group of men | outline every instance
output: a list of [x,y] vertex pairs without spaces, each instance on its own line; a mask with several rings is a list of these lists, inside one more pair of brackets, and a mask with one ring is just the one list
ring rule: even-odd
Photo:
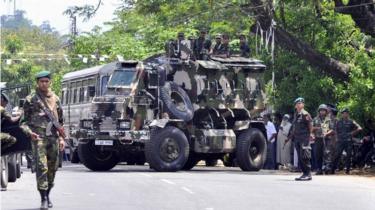
[[[304,104],[305,102],[303,98],[298,98],[294,101],[296,113],[295,112],[291,131],[286,142],[293,139],[301,169],[303,173],[301,177],[296,178],[297,181],[307,181],[312,179],[311,174],[311,159],[313,154],[317,161],[317,170],[316,174],[320,176],[324,172],[327,174],[334,174],[344,149],[346,151],[347,155],[345,166],[347,174],[350,174],[352,149],[352,137],[363,129],[353,120],[349,116],[349,109],[345,108],[341,110],[341,116],[339,120],[336,116],[337,112],[333,106],[328,106],[324,104],[320,105],[318,109],[318,114],[314,119],[304,108]],[[315,154],[312,153],[311,142],[315,142]]]
[[[184,32],[179,32],[177,36],[177,40],[168,42],[168,45],[172,45],[172,47],[168,46],[166,48],[167,54],[172,57],[181,57],[181,51],[185,51],[189,55],[191,59],[196,60],[207,60],[209,56],[214,56],[219,57],[226,58],[230,57],[233,53],[231,50],[229,43],[230,43],[230,39],[229,35],[225,34],[217,34],[215,37],[215,44],[209,39],[207,37],[207,30],[200,30],[199,38],[189,37],[186,41]],[[243,33],[239,37],[240,42],[239,51],[239,56],[248,58],[250,55],[250,48],[248,45],[246,37]],[[173,50],[173,53],[169,52]]]
[[[65,143],[61,133],[58,132],[56,124],[52,123],[55,121],[62,126],[63,120],[63,116],[61,104],[59,98],[50,90],[51,80],[51,73],[48,71],[41,71],[36,76],[37,89],[27,97],[23,107],[23,114],[21,119],[15,119],[4,109],[9,100],[2,92],[0,111],[1,109],[1,121],[2,125],[5,121],[14,122],[20,120],[20,125],[23,131],[32,141],[31,145],[37,181],[37,188],[41,197],[41,205],[40,209],[44,210],[53,207],[50,197],[50,192],[54,185],[55,174],[58,168],[59,159],[59,152],[64,149]],[[6,133],[1,132],[1,142],[2,150],[10,147],[16,142],[16,138]]]

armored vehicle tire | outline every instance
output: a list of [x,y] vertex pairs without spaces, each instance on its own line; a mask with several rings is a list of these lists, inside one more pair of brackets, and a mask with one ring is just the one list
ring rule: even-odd
[[8,181],[11,182],[16,182],[17,178],[17,165],[16,156],[17,155],[13,154],[9,156],[8,157]]
[[215,167],[217,165],[218,161],[217,159],[206,159],[205,162],[206,166],[209,167]]
[[8,163],[7,156],[2,156],[1,159],[0,167],[1,171],[1,188],[6,189],[8,184]]
[[21,154],[17,154],[17,158],[16,169],[17,178],[20,178],[22,173],[21,170],[22,159],[22,155]]
[[188,159],[182,169],[183,170],[190,170],[196,166],[199,161],[199,159],[195,158],[193,154],[191,153],[190,152]]
[[[164,86],[160,89],[160,96],[165,105],[164,107],[168,110],[169,114],[173,115],[173,117],[186,121],[189,121],[193,119],[194,111],[194,109],[189,97],[187,94],[180,86],[173,82],[166,82]],[[176,102],[181,102],[185,105],[183,106],[177,105]]]
[[145,147],[145,153],[146,159],[150,166],[150,167],[157,171],[166,172],[178,171],[178,170],[182,169],[188,159],[189,153],[189,144],[187,139],[184,133],[179,129],[175,127],[171,126],[166,127],[161,129],[156,129],[152,131],[150,141],[146,142]]
[[236,156],[237,162],[240,168],[244,171],[258,171],[262,168],[264,163],[266,159],[267,151],[267,147],[266,140],[262,132],[259,129],[251,128],[240,134],[237,140],[236,152]]
[[89,141],[88,143],[84,144],[79,144],[78,147],[78,152],[80,161],[89,169],[93,171],[107,171],[111,169],[116,166],[119,162],[120,160],[118,156],[116,155],[114,151],[100,151],[99,147],[98,147],[94,145],[94,141]]

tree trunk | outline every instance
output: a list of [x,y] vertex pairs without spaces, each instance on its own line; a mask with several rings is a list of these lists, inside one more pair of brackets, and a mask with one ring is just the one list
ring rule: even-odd
[[[318,52],[310,46],[310,45],[294,36],[278,25],[275,31],[275,43],[279,45],[284,48],[293,52],[302,59],[306,60],[309,64],[318,68],[322,72],[330,75],[335,78],[346,81],[349,79],[349,72],[350,68],[349,65],[340,62],[323,54]],[[269,28],[271,24],[273,12],[271,8],[273,8],[272,1],[267,1],[268,4],[264,6],[264,1],[260,0],[251,0],[249,5],[244,5],[244,9],[248,8],[249,12],[253,12],[257,16],[257,20],[260,24],[263,29]],[[251,31],[255,31],[254,26]]]
[[335,11],[339,13],[351,15],[352,18],[356,24],[361,30],[364,33],[369,35],[373,37],[375,37],[375,1],[373,0],[350,0],[347,5],[343,4],[342,0],[335,0]]

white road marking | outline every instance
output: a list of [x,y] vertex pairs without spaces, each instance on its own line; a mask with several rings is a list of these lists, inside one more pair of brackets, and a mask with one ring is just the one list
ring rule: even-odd
[[214,210],[214,208],[208,207],[210,208],[205,208],[205,210]]
[[141,175],[146,177],[150,177],[151,179],[152,176],[148,174],[144,174],[142,173]]
[[161,179],[161,181],[162,181],[169,184],[173,185],[177,184],[169,180],[165,179]]
[[188,188],[186,187],[182,187],[180,188],[187,192],[191,194],[194,194],[194,192]]

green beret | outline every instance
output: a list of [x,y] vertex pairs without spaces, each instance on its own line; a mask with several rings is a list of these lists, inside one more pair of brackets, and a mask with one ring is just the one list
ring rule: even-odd
[[341,111],[341,113],[347,112],[348,113],[349,113],[349,109],[347,108],[343,108]]
[[305,103],[305,102],[304,98],[300,97],[299,96],[296,100],[295,98],[294,104],[296,104],[300,102]]
[[46,78],[44,77],[49,78],[51,77],[51,72],[44,70],[39,72],[38,72],[35,77],[36,77],[37,80],[41,78]]

